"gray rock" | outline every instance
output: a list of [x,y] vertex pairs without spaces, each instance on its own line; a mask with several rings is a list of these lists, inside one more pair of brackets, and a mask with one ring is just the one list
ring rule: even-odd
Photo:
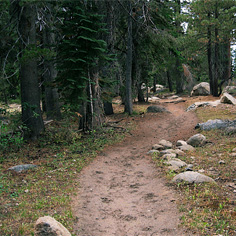
[[225,164],[225,161],[223,160],[221,160],[217,163],[221,164]]
[[169,169],[173,170],[177,170],[187,165],[185,162],[179,159],[175,158],[169,160],[163,163],[166,163],[164,164],[170,165]]
[[180,97],[176,95],[174,95],[170,97],[167,98],[170,99],[178,99]]
[[176,153],[178,157],[179,156],[185,156],[185,152],[179,149],[176,149],[172,151],[174,152],[172,153]]
[[236,93],[236,86],[226,86],[224,90],[223,89],[223,93],[234,94]]
[[224,129],[228,127],[233,127],[235,126],[236,128],[236,120],[231,121],[229,120],[224,120],[217,119],[213,120],[208,120],[207,122],[203,123],[201,123],[197,124],[195,128],[200,128],[201,130],[205,130],[220,129]]
[[226,127],[225,130],[225,134],[230,135],[232,135],[236,133],[236,127],[234,126],[229,126],[231,127]]
[[193,146],[186,144],[188,145],[184,145],[177,147],[182,151],[195,151],[195,148]]
[[158,144],[154,144],[152,147],[152,149],[157,150],[163,150],[164,148],[162,145]]
[[20,165],[14,166],[8,169],[9,170],[17,172],[20,172],[25,171],[30,169],[34,169],[38,167],[37,165],[29,164],[23,164],[25,165]]
[[192,164],[188,164],[186,168],[184,169],[187,171],[193,171],[193,165]]
[[220,101],[221,103],[230,104],[236,105],[236,99],[231,95],[227,93],[224,93],[221,98]]
[[162,156],[166,154],[170,154],[175,153],[173,149],[164,149],[166,150],[161,150],[160,153],[161,157]]
[[234,157],[236,157],[236,153],[233,153],[229,154],[229,156]]
[[194,135],[187,140],[187,144],[188,144],[194,147],[200,147],[206,144],[206,137],[204,135],[200,134],[196,134]]
[[162,159],[163,157],[163,160],[168,160],[168,161],[172,159],[177,157],[178,156],[174,153],[171,153],[163,155]]
[[157,150],[150,150],[150,151],[146,153],[148,154],[156,154],[154,153],[158,154],[161,153]]
[[164,140],[160,140],[159,143],[159,145],[162,145],[165,149],[169,149],[172,148],[173,144],[169,141],[162,139]]
[[41,217],[36,221],[35,228],[35,236],[71,236],[70,232],[60,223],[53,218],[49,216],[43,216],[45,217]]
[[236,148],[234,148],[233,147],[232,152],[236,152]]
[[178,140],[176,143],[176,146],[180,146],[187,145],[187,142],[186,142],[182,140]]
[[165,113],[163,112],[167,113],[170,113],[168,110],[163,107],[157,106],[150,106],[147,108],[147,112],[150,113]]
[[203,96],[210,95],[210,87],[209,83],[205,82],[201,82],[203,83],[200,83],[194,86],[192,92],[191,91],[191,96]]
[[192,111],[198,108],[199,107],[203,107],[210,106],[215,107],[219,105],[221,103],[220,100],[215,100],[217,101],[202,102],[197,102],[189,106],[186,110],[188,113],[188,111]]
[[205,175],[201,174],[197,172],[191,171],[187,171],[182,173],[181,173],[175,176],[172,181],[175,182],[180,182],[185,181],[189,183],[199,183],[208,182],[215,183],[215,181],[211,178]]

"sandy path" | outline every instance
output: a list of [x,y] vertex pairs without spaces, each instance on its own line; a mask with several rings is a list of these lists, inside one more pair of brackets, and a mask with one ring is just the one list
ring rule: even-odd
[[125,141],[117,145],[108,148],[102,153],[86,168],[80,173],[80,186],[77,197],[73,200],[73,210],[78,219],[76,226],[75,224],[76,235],[83,236],[146,236],[169,235],[178,236],[187,234],[178,226],[180,222],[180,214],[177,209],[175,201],[177,197],[173,191],[168,187],[150,158],[146,154],[153,144],[162,139],[173,141],[190,137],[195,132],[193,127],[197,124],[197,119],[193,113],[184,111],[183,104],[166,104],[167,109],[172,113],[158,114],[148,114],[138,120],[137,130],[133,131],[131,137],[125,139]]

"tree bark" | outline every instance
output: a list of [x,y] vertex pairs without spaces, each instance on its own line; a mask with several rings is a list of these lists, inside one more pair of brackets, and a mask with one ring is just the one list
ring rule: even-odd
[[126,89],[125,108],[125,112],[126,112],[130,115],[131,115],[133,111],[132,96],[132,43],[133,39],[132,38],[132,15],[131,17],[132,11],[132,6],[130,1],[128,4],[129,8],[128,23],[128,27],[127,46],[126,65]]
[[167,72],[167,77],[168,87],[170,92],[173,92],[172,79],[171,81],[170,72],[168,69],[167,71],[166,74]]
[[[50,60],[45,59],[44,66],[44,77],[43,75],[45,87],[45,102],[47,118],[50,119],[57,119],[57,120],[61,119],[60,105],[59,102],[59,95],[57,89],[53,84],[57,75],[57,71],[54,59],[50,59]],[[47,12],[45,17],[47,24],[43,32],[43,40],[44,48],[47,48],[53,50],[53,46],[55,45],[55,35],[52,30],[52,23],[51,14]],[[48,7],[51,9],[50,5],[48,3]]]
[[36,30],[35,26],[36,16],[36,11],[35,4],[25,3],[22,9],[20,18],[19,23],[19,31],[21,39],[21,43],[23,51],[21,57],[20,75],[21,85],[21,92],[22,114],[22,122],[26,125],[27,129],[25,136],[26,139],[37,139],[42,131],[44,130],[44,125],[41,112],[40,103],[40,93],[38,80],[37,73],[37,61],[33,53],[30,54],[30,50],[35,50],[36,44]]
[[[210,94],[213,94],[213,63],[212,59],[213,61],[212,54],[212,41],[211,36],[212,38],[211,30],[211,26],[208,26],[208,36],[207,34],[208,40],[207,49],[208,65],[208,71],[210,86]],[[208,17],[210,20],[210,13],[208,13]]]
[[[216,24],[215,29],[215,53],[214,58],[215,56],[214,70],[214,74],[212,86],[212,95],[217,97],[218,95],[218,88],[219,72],[219,37],[218,39],[219,34],[218,30],[218,26]],[[216,2],[215,15],[215,19],[218,19],[218,5]]]

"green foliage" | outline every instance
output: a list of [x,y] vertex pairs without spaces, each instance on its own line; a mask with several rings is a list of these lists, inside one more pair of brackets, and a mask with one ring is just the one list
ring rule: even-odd
[[96,9],[93,4],[85,6],[81,1],[69,2],[65,3],[59,15],[63,23],[60,26],[60,32],[62,36],[62,39],[58,46],[58,64],[59,74],[57,80],[60,90],[64,98],[69,104],[73,104],[78,106],[80,102],[87,99],[86,92],[86,87],[90,77],[89,72],[105,59],[106,45],[105,41],[100,39],[101,35],[104,31],[103,17],[96,12]]

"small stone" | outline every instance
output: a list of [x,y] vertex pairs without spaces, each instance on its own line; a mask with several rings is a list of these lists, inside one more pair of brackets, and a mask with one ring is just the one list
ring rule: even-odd
[[225,164],[225,161],[223,160],[221,160],[217,163],[221,164]]
[[14,171],[19,173],[23,171],[29,170],[30,169],[34,169],[38,167],[37,165],[29,164],[22,164],[24,165],[20,165],[14,166],[8,169],[9,170]]
[[164,148],[168,149],[172,148],[173,144],[169,141],[162,139],[164,140],[159,141],[159,144],[163,146]]
[[236,153],[233,153],[229,154],[229,156],[234,157],[236,157]]
[[182,140],[178,140],[176,143],[176,146],[182,146],[187,145],[187,142]]
[[176,158],[177,155],[174,153],[171,153],[163,155],[162,159],[163,157],[163,160],[168,160],[168,161],[174,158]]
[[203,169],[198,170],[199,173],[204,173],[206,171]]
[[164,148],[162,145],[158,144],[154,144],[152,147],[152,149],[157,150],[163,150]]
[[193,160],[195,160],[197,158],[193,156],[189,157]]
[[178,148],[182,151],[195,151],[195,148],[193,146],[186,144],[188,145],[179,146]]
[[232,151],[232,152],[236,152],[236,148],[235,147]]
[[161,153],[157,150],[150,150],[150,151],[146,153],[148,154],[154,154],[154,153],[158,154]]
[[27,189],[23,192],[28,193],[30,191]]

